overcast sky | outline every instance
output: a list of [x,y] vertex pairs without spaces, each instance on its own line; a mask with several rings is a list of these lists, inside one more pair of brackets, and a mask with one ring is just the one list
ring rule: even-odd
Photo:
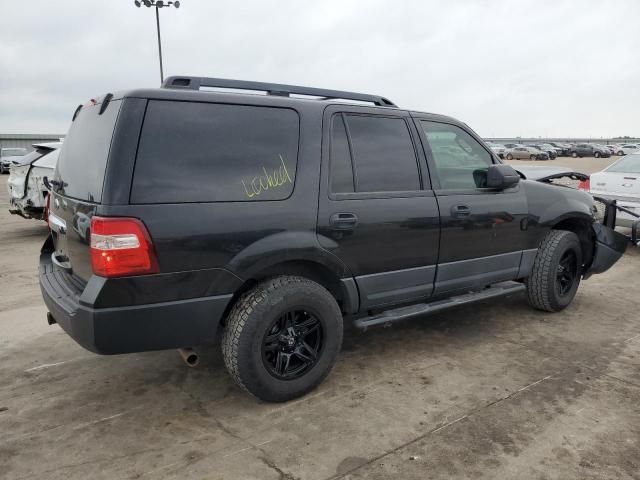
[[[483,136],[640,136],[640,0],[489,0],[461,1],[343,0],[253,1],[183,0],[180,8],[161,9],[165,74],[196,75],[278,82],[381,94],[403,107],[451,115],[463,120]],[[159,78],[154,10],[134,7],[133,0],[92,1],[88,0],[0,0],[0,133],[65,133],[75,107],[96,95],[128,88],[158,86]]]

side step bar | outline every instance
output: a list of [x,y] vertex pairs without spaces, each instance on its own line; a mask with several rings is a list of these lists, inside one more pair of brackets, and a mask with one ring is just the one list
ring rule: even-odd
[[357,319],[353,322],[357,328],[365,329],[369,327],[380,325],[385,325],[417,316],[431,314],[445,310],[454,307],[468,304],[491,298],[498,297],[521,292],[525,290],[525,285],[521,283],[511,281],[509,282],[502,282],[477,292],[472,292],[429,303],[417,304],[386,311],[377,315]]

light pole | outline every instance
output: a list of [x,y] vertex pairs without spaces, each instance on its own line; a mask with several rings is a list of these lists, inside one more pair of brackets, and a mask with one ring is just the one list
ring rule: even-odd
[[156,20],[157,32],[158,48],[161,83],[162,83],[164,78],[163,71],[162,49],[161,44],[160,24],[159,17],[159,8],[174,6],[176,8],[180,8],[180,0],[173,1],[153,0],[134,0],[134,4],[139,8],[143,5],[147,7],[155,7]]

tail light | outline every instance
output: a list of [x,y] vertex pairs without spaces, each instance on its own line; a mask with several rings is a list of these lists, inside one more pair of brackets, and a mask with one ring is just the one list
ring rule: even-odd
[[151,239],[145,226],[140,220],[133,218],[99,217],[94,216],[91,220],[90,235],[90,246],[92,269],[95,274],[104,277],[119,277],[158,273],[159,269],[155,251]]
[[588,180],[581,180],[578,185],[578,189],[583,191],[588,192],[590,191],[590,179],[586,179]]

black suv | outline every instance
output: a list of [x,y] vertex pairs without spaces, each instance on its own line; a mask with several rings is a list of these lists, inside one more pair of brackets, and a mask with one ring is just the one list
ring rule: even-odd
[[[364,328],[430,313],[461,304],[523,291],[532,307],[551,312],[562,310],[573,300],[581,278],[608,269],[625,251],[627,238],[594,221],[593,199],[584,192],[522,179],[513,168],[502,163],[470,128],[453,118],[401,109],[383,97],[303,87],[192,77],[171,77],[159,88],[108,94],[77,109],[50,185],[49,234],[40,257],[40,283],[50,323],[56,323],[85,348],[104,355],[210,344],[221,333],[225,364],[238,385],[261,399],[280,402],[306,393],[319,384],[331,370],[341,346],[345,318]],[[236,93],[244,89],[266,95]]]

